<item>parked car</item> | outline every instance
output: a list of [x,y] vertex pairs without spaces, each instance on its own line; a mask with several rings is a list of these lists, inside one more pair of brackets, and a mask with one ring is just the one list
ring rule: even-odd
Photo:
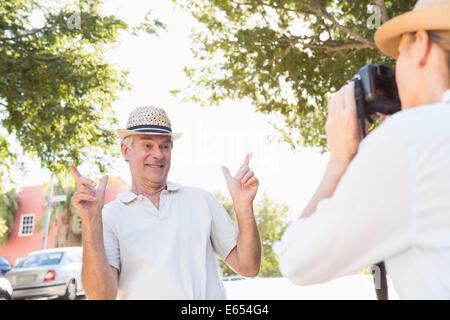
[[61,248],[50,249],[33,252],[21,259],[19,263],[10,270],[5,276],[10,282],[13,288],[14,295],[14,299],[21,299],[35,297],[47,297],[56,296],[70,300],[75,300],[78,294],[84,294],[81,281],[82,253],[82,247],[67,247]]
[[10,283],[6,278],[2,277],[0,277],[0,300],[12,300],[13,295],[13,291],[12,287]]
[[12,267],[11,263],[9,261],[6,257],[2,256],[0,256],[0,276],[6,274]]

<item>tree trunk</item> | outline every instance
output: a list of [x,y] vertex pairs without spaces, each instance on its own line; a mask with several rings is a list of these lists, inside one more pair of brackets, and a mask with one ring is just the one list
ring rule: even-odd
[[56,231],[55,240],[55,248],[61,247],[65,247],[74,246],[79,244],[76,237],[72,231],[72,222],[73,212],[67,207],[65,207],[63,212],[59,211],[57,214],[57,219],[58,223]]

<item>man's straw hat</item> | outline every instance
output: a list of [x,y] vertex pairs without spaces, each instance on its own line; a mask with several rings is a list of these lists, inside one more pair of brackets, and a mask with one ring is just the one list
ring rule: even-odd
[[398,47],[402,34],[424,30],[450,30],[450,0],[418,0],[413,10],[389,20],[378,29],[375,35],[375,41],[378,47],[389,56],[397,58],[398,54]]
[[145,106],[147,107],[139,107],[133,110],[128,119],[126,129],[118,129],[117,132],[122,140],[126,137],[139,134],[160,135],[166,135],[171,136],[173,140],[177,139],[183,134],[179,133],[172,133],[171,124],[169,119],[164,109],[155,107]]

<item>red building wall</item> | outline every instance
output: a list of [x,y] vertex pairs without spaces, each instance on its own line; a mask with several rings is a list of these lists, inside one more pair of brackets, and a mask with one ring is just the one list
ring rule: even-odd
[[[23,187],[21,192],[14,196],[19,198],[20,207],[14,218],[14,223],[9,241],[4,246],[0,246],[0,255],[5,256],[13,264],[15,264],[16,259],[24,256],[33,251],[42,249],[43,230],[38,231],[36,225],[45,213],[45,203],[47,196],[47,189],[42,186],[32,186],[30,187]],[[106,191],[105,198],[105,204],[116,199],[118,194],[130,188],[120,177],[110,177]],[[32,235],[23,236],[19,236],[21,215],[35,213],[34,223],[34,227]],[[56,226],[52,223],[49,227],[49,232],[46,245],[46,248],[54,248]]]

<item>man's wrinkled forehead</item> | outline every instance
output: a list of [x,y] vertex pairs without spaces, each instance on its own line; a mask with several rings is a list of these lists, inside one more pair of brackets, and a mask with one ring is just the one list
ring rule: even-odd
[[166,142],[171,142],[172,140],[170,136],[162,135],[146,135],[142,134],[144,135],[137,135],[137,139],[138,141],[143,140],[150,140],[156,142],[161,142],[165,143]]

